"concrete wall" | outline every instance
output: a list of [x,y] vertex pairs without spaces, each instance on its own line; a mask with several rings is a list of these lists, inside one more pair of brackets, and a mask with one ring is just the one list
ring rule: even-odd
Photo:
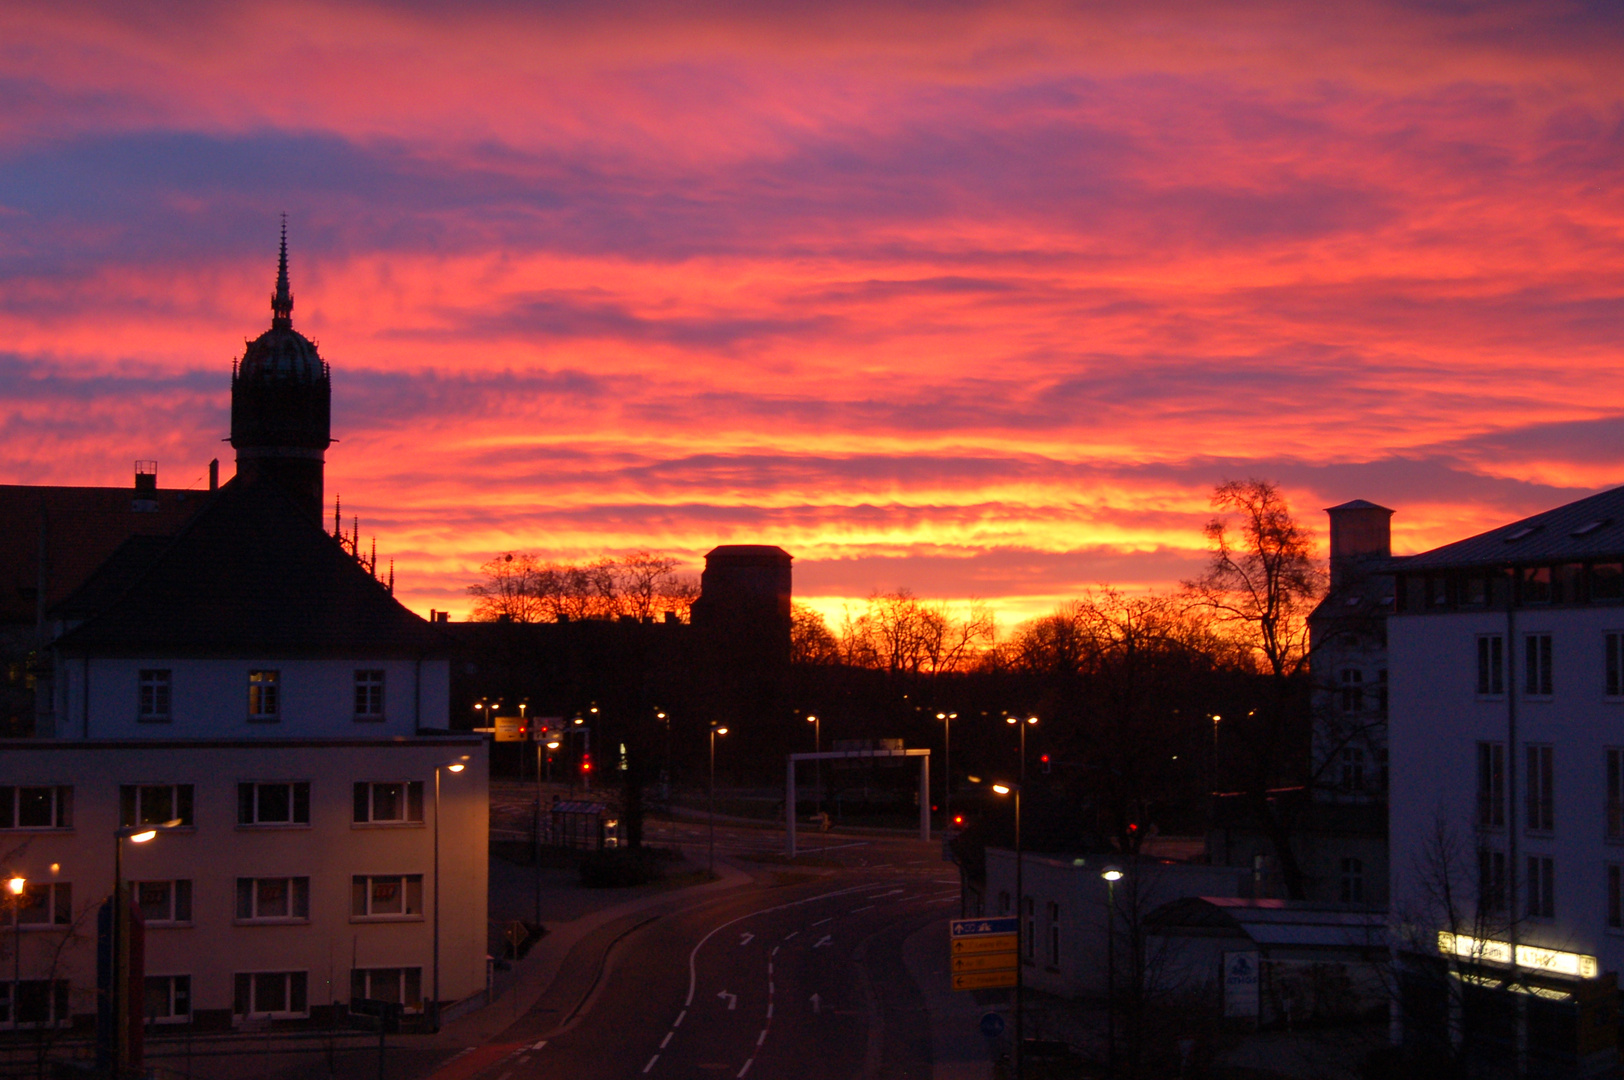
[[[95,909],[111,894],[120,784],[191,784],[194,792],[194,826],[123,847],[126,881],[185,879],[193,881],[193,918],[189,925],[150,928],[146,938],[147,973],[192,976],[193,1010],[220,1024],[230,1023],[235,972],[307,971],[309,1002],[313,1009],[348,1000],[350,967],[421,967],[424,996],[432,985],[435,766],[467,754],[471,760],[461,774],[441,773],[442,813],[439,821],[441,998],[452,1001],[480,991],[485,983],[488,808],[486,745],[481,739],[246,741],[213,744],[12,742],[0,744],[0,785],[72,785],[72,826],[64,829],[0,831],[0,869],[40,882],[71,883],[74,925],[23,932],[22,979],[47,977],[52,951],[61,946],[59,977],[71,979],[73,1012],[94,1012]],[[309,920],[284,924],[248,925],[236,921],[236,879],[281,876],[310,878]],[[309,781],[311,822],[303,826],[241,826],[236,815],[239,781]],[[423,916],[399,921],[371,921],[352,917],[352,877],[371,874],[423,876]],[[372,826],[353,822],[353,782],[415,780],[425,784],[423,823]]]

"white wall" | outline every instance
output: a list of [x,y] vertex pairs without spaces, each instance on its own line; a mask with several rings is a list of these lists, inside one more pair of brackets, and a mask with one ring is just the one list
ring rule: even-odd
[[[0,785],[71,784],[75,790],[71,830],[0,831],[1,869],[39,881],[71,881],[79,936],[63,953],[65,974],[72,980],[74,1013],[93,1012],[95,979],[94,908],[110,895],[121,783],[188,783],[194,787],[195,828],[160,835],[146,844],[125,844],[124,877],[131,880],[193,880],[193,926],[148,930],[146,972],[192,975],[195,1010],[230,1010],[235,971],[308,971],[311,1006],[348,1000],[350,967],[422,967],[425,996],[432,982],[434,766],[467,754],[470,766],[458,775],[442,772],[441,865],[441,998],[457,1000],[484,988],[487,941],[488,764],[483,740],[461,738],[369,743],[339,740],[153,747],[16,741],[0,744]],[[287,925],[236,925],[235,879],[286,875],[311,878],[310,921]],[[357,874],[423,874],[424,919],[405,922],[357,922],[351,918],[351,882]],[[311,782],[309,827],[245,827],[237,825],[237,783],[252,780],[302,780]],[[370,826],[352,822],[352,783],[367,780],[421,780],[425,787],[424,823],[418,825]],[[44,977],[45,952],[62,939],[59,930],[25,932],[22,978]]]
[[[422,728],[443,728],[448,724],[449,660],[320,659],[266,658],[234,659],[131,658],[63,659],[57,674],[56,739],[174,739],[358,737],[411,736]],[[138,716],[140,670],[165,669],[172,671],[172,719],[164,723],[142,722]],[[248,672],[263,669],[279,671],[280,717],[274,724],[248,718]],[[360,721],[354,717],[354,671],[385,670],[385,719]]]

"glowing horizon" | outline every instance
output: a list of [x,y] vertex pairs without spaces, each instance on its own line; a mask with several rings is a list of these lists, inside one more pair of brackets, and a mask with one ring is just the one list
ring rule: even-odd
[[569,560],[650,548],[698,565],[718,543],[777,543],[795,556],[796,595],[829,614],[877,590],[989,604],[1006,627],[1097,584],[1166,589],[1200,570],[1210,489],[1249,475],[1280,482],[1300,518],[1324,538],[1323,507],[1362,497],[1392,508],[1395,552],[1420,551],[1622,482],[1624,310],[1624,28],[1598,4],[1500,2],[1449,7],[1364,1],[1330,11],[1274,2],[1141,11],[1098,5],[603,6],[534,11],[492,0],[445,13],[431,6],[247,2],[184,14],[102,3],[8,5],[0,14],[0,447],[0,483],[125,485],[133,459],[159,459],[163,487],[200,483],[227,430],[230,360],[268,324],[278,211],[288,210],[295,322],[334,367],[334,433],[326,484],[395,566],[402,601],[463,616],[479,564],[506,549]]

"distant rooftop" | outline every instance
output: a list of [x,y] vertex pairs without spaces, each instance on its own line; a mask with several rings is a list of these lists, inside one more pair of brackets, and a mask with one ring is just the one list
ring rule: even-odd
[[1611,561],[1624,560],[1624,486],[1594,495],[1426,552],[1393,560],[1393,569],[1401,571],[1447,569],[1556,562]]

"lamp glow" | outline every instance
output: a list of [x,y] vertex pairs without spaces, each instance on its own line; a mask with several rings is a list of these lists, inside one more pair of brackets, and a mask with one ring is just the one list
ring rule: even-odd
[[20,876],[14,876],[7,881],[7,886],[10,892],[14,895],[21,895],[24,891],[26,887],[26,879]]
[[995,784],[991,786],[993,791],[1001,795],[1008,795],[1012,789],[1007,786],[999,784]]
[[1101,872],[1101,877],[1108,882],[1115,882],[1122,879],[1124,875],[1122,871],[1115,867],[1110,867]]

